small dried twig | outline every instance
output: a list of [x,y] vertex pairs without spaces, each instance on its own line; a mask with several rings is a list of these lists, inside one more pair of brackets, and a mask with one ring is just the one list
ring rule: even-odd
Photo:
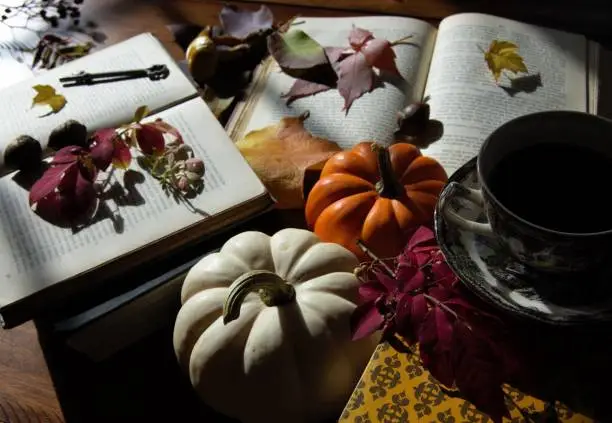
[[388,265],[385,261],[377,257],[361,240],[357,240],[356,242],[358,246],[362,249],[362,251],[372,259],[375,263],[379,263],[391,277],[396,278],[396,274],[395,273]]

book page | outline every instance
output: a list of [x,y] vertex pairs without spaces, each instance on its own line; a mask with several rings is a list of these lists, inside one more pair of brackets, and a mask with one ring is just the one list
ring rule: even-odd
[[[189,205],[177,201],[163,193],[161,185],[133,160],[129,171],[115,171],[105,201],[99,205],[100,219],[94,218],[90,225],[76,232],[68,228],[61,228],[45,222],[31,211],[28,202],[28,191],[15,182],[11,175],[0,179],[0,286],[0,306],[16,301],[45,287],[106,263],[118,257],[135,251],[184,229],[191,230],[194,225],[205,225],[221,213],[237,207],[265,194],[263,186],[202,99],[196,98],[169,109],[151,118],[160,117],[179,129],[186,143],[193,148],[196,156],[204,160],[206,171],[203,192],[194,198]],[[224,215],[222,223],[231,221],[231,216]]]
[[[485,138],[495,129],[504,123],[518,116],[541,111],[558,109],[587,111],[588,101],[587,88],[588,72],[587,41],[584,37],[555,30],[542,28],[492,16],[479,14],[459,14],[443,20],[440,25],[430,69],[425,95],[430,95],[431,117],[443,123],[444,133],[443,137],[422,151],[441,161],[449,175],[477,154]],[[484,54],[493,39],[510,41],[517,44],[529,72],[524,84],[512,91],[508,77],[502,76],[497,86],[484,58]],[[510,75],[514,78],[521,75]]]
[[344,100],[336,89],[299,99],[287,106],[281,95],[288,92],[295,80],[281,72],[276,62],[271,61],[271,69],[260,82],[260,86],[254,88],[254,97],[245,108],[245,113],[252,113],[246,119],[245,125],[232,137],[235,140],[248,132],[277,122],[284,116],[297,116],[308,110],[310,115],[304,124],[312,133],[338,143],[344,149],[364,140],[373,140],[383,143],[390,143],[397,128],[396,113],[407,103],[421,99],[435,35],[435,28],[425,22],[409,18],[373,17],[355,17],[353,18],[305,18],[303,24],[295,26],[305,32],[325,47],[333,46],[349,48],[348,36],[353,25],[371,31],[377,37],[394,41],[412,34],[414,45],[399,45],[393,48],[396,55],[396,64],[404,80],[398,79],[387,79],[383,88],[377,88],[354,101],[348,112],[343,111]]
[[[0,153],[4,151],[5,146],[18,136],[24,134],[34,137],[45,147],[52,130],[69,119],[74,119],[86,125],[90,131],[101,128],[118,125],[130,121],[136,109],[142,105],[146,105],[153,111],[158,111],[170,105],[196,95],[196,89],[156,38],[152,34],[145,33],[50,70],[35,77],[13,85],[1,91],[0,113],[3,117],[3,123],[0,127]],[[59,78],[76,74],[81,71],[93,73],[147,68],[155,64],[166,64],[170,71],[168,78],[158,81],[152,81],[147,78],[97,84],[88,86],[61,87]],[[49,110],[47,106],[31,106],[36,93],[33,85],[50,85],[67,100],[66,105],[57,113],[48,114]]]

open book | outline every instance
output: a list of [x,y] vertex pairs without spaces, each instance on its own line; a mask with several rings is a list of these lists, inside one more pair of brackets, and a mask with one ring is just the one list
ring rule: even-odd
[[[394,132],[398,129],[396,113],[406,105],[429,97],[432,118],[443,123],[443,136],[421,151],[440,161],[449,174],[475,155],[486,136],[494,129],[509,120],[523,114],[552,109],[564,109],[595,113],[597,101],[597,46],[582,36],[544,28],[483,14],[464,13],[446,17],[437,28],[424,21],[401,17],[299,18],[300,28],[324,46],[348,46],[348,35],[353,25],[372,31],[375,36],[393,41],[412,34],[414,45],[401,45],[394,47],[398,69],[403,77],[403,82],[385,82],[385,88],[375,89],[355,101],[346,116],[342,109],[344,101],[336,89],[296,100],[288,108],[280,95],[289,91],[294,79],[282,73],[273,60],[267,61],[256,75],[251,95],[235,112],[227,127],[233,140],[237,140],[249,131],[276,122],[282,116],[300,114],[307,110],[311,113],[305,127],[315,134],[336,142],[343,148],[348,148],[360,141],[371,140],[387,144],[394,141]],[[484,60],[484,53],[494,39],[511,41],[519,45],[519,53],[524,59],[531,78],[540,78],[541,82],[528,92],[509,92],[497,85]]]
[[[160,117],[179,130],[187,144],[193,148],[195,156],[203,159],[206,169],[203,192],[185,203],[165,194],[160,183],[133,161],[129,171],[115,170],[111,180],[114,194],[103,203],[108,212],[77,231],[48,224],[31,211],[28,202],[28,191],[20,184],[16,172],[0,178],[0,314],[7,328],[30,318],[38,311],[64,294],[71,294],[81,287],[99,282],[121,284],[121,275],[124,270],[155,259],[250,218],[271,208],[272,200],[259,180],[202,99],[196,89],[155,37],[150,34],[142,34],[0,91],[3,122],[0,128],[0,149],[17,136],[25,133],[37,139],[45,146],[50,132],[57,125],[69,119],[75,119],[86,125],[89,131],[130,122],[137,107],[147,105],[153,112],[149,119]],[[58,79],[81,71],[96,72],[145,68],[155,64],[165,64],[170,71],[168,78],[160,81],[152,81],[146,78],[86,86],[62,87]],[[35,84],[49,84],[66,97],[67,105],[56,114],[40,117],[41,111],[31,107]]]

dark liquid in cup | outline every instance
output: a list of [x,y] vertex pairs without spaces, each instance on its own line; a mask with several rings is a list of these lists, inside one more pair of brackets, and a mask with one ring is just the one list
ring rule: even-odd
[[578,233],[597,232],[612,229],[612,209],[608,192],[602,191],[612,180],[612,160],[589,148],[561,143],[549,143],[530,146],[512,153],[501,160],[491,172],[489,180],[489,188],[498,201],[516,215],[533,224],[546,228],[563,232]]

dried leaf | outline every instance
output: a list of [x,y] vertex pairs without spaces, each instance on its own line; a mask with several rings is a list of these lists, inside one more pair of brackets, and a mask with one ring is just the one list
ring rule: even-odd
[[94,45],[92,42],[87,42],[82,44],[78,44],[71,46],[59,48],[56,52],[62,63],[78,58],[82,57],[86,55],[90,52]]
[[283,93],[280,98],[286,98],[286,104],[289,105],[294,101],[301,98],[323,92],[328,90],[332,88],[331,86],[324,84],[313,82],[308,81],[301,79],[297,79],[287,93]]
[[453,322],[447,313],[440,306],[435,306],[427,312],[420,326],[418,336],[420,357],[424,365],[439,382],[449,387],[453,386],[454,378],[454,371],[451,360],[451,353],[453,349]]
[[136,141],[141,151],[146,155],[156,155],[162,153],[165,148],[165,142],[163,133],[156,124],[148,123],[146,124],[139,125],[139,127],[134,129]]
[[[333,74],[333,69],[323,47],[303,31],[298,29],[294,29],[285,33],[275,32],[268,37],[268,50],[281,68],[287,75],[298,78],[314,81],[313,76],[323,73],[322,67],[328,67],[330,72]],[[316,78],[320,82],[321,78]]]
[[68,163],[50,167],[44,174],[44,178],[42,177],[30,188],[29,199],[30,205],[36,203],[53,192],[60,184],[67,170],[76,163],[76,160]]
[[116,138],[114,142],[114,146],[112,159],[112,163],[114,167],[121,169],[126,169],[131,165],[132,156],[130,148],[123,139]]
[[373,90],[376,76],[372,68],[367,62],[366,57],[362,54],[356,53],[343,59],[335,64],[336,70],[338,77],[337,87],[339,92],[345,100],[343,110],[348,112],[353,102],[364,94]]
[[52,86],[48,85],[36,85],[32,87],[37,93],[33,100],[32,107],[39,105],[48,105],[51,109],[53,113],[57,113],[64,107],[67,102],[64,96],[56,92],[56,91]]
[[138,123],[147,116],[150,112],[148,106],[144,105],[139,107],[138,107],[134,114],[133,121]]
[[[377,39],[371,32],[361,28],[353,27],[348,38],[352,50],[338,47],[329,47],[323,48],[301,31],[297,30],[292,31],[288,34],[297,33],[300,39],[308,39],[307,46],[303,49],[299,48],[293,49],[284,45],[278,40],[282,40],[283,34],[275,34],[276,39],[269,44],[270,51],[286,74],[299,78],[287,93],[282,94],[282,98],[287,98],[287,105],[297,99],[312,95],[337,87],[345,101],[343,109],[347,114],[353,102],[364,94],[374,89],[377,76],[373,68],[401,77],[395,62],[396,56],[392,48],[394,44],[384,39]],[[336,75],[336,80],[324,74],[329,67],[321,58],[321,49],[324,52]],[[294,65],[299,63],[301,67],[298,71],[286,65]],[[404,41],[408,37],[396,42]]]
[[306,114],[298,117],[284,117],[276,124],[258,130],[252,131],[236,144],[251,166],[276,200],[278,208],[298,208],[303,207],[302,186],[305,168],[326,159],[336,152],[341,150],[337,144],[325,139],[312,136],[304,127],[304,121],[309,116]]
[[273,15],[270,9],[263,4],[257,11],[245,10],[238,10],[237,8],[229,6],[224,6],[220,13],[219,18],[225,33],[236,38],[243,39],[252,34],[271,29],[273,24]]
[[484,57],[489,69],[492,72],[496,82],[498,82],[503,70],[507,70],[514,73],[522,72],[527,73],[528,71],[523,59],[518,53],[518,45],[508,41],[493,40],[490,45],[488,50],[484,53]]
[[369,336],[375,332],[381,329],[384,323],[384,319],[376,307],[375,300],[372,300],[358,305],[351,315],[350,322],[352,338],[355,341]]
[[183,138],[178,129],[169,124],[161,119],[162,118],[158,118],[154,121],[147,124],[159,130],[162,134],[169,134],[172,138],[171,143],[176,144],[183,144],[184,142]]
[[462,395],[479,409],[488,414],[494,422],[501,423],[503,417],[509,415],[504,399],[504,393],[502,389],[503,377],[503,366],[495,351],[488,340],[477,333],[461,322],[456,322],[454,330],[454,339],[452,357],[455,374],[455,383]]
[[34,183],[30,191],[29,200],[30,205],[37,215],[53,224],[62,225],[71,225],[79,222],[90,215],[96,203],[96,193],[93,183],[97,172],[93,171],[88,163],[89,158],[87,150],[70,146],[60,150],[60,164],[56,164],[52,161],[50,167],[43,174],[39,180]]
[[[281,98],[286,98],[286,104],[289,105],[297,99],[323,92],[336,87],[337,77],[334,70],[334,76],[332,78],[318,76],[312,77],[313,80],[297,79],[287,93],[282,93]],[[353,53],[347,53],[345,48],[337,47],[325,47],[324,50],[327,57],[330,63],[333,64]],[[326,78],[329,80],[327,81],[320,82]],[[307,77],[308,75],[303,76]]]
[[95,166],[100,170],[106,170],[113,160],[115,147],[114,147],[117,134],[114,128],[106,128],[95,131],[90,140],[91,144],[90,143],[91,158]]
[[365,57],[369,65],[392,75],[401,76],[395,62],[396,55],[392,48],[391,43],[387,40],[378,38],[374,38],[369,41],[362,47],[361,52]]
[[365,43],[374,38],[373,33],[367,30],[361,28],[355,27],[353,24],[353,28],[349,34],[349,43],[355,51],[359,51],[363,47]]

